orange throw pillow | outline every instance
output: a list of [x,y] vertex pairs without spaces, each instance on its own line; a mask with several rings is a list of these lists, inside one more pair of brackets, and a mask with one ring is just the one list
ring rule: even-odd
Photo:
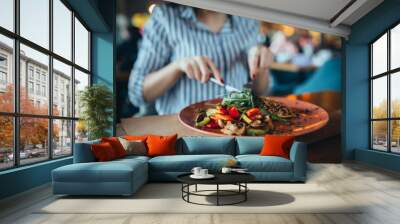
[[142,136],[128,135],[124,135],[123,138],[127,139],[125,140],[134,141],[146,141],[146,140],[148,136]]
[[103,137],[101,140],[101,142],[108,142],[112,147],[114,151],[117,158],[121,158],[126,156],[126,151],[123,146],[120,142],[118,138],[116,137]]
[[166,155],[175,155],[176,153],[176,146],[177,134],[169,136],[164,136],[150,135],[148,136],[146,141],[148,149],[148,156],[152,157]]
[[292,136],[279,136],[268,135],[264,136],[264,144],[262,149],[260,153],[260,155],[265,156],[276,156],[283,157],[289,159],[290,157],[290,149],[294,141],[294,137]]
[[113,160],[117,158],[117,157],[113,148],[111,144],[107,142],[103,142],[98,144],[93,144],[91,145],[91,149],[97,161],[101,162]]

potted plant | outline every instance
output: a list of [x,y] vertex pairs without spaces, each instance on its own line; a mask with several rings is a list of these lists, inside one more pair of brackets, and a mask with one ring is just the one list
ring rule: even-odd
[[96,84],[87,87],[79,93],[79,105],[81,112],[81,121],[79,121],[80,126],[84,125],[87,129],[88,140],[92,140],[107,136],[110,136],[109,130],[112,124],[113,108],[113,98],[112,93],[109,88],[104,85],[100,84]]

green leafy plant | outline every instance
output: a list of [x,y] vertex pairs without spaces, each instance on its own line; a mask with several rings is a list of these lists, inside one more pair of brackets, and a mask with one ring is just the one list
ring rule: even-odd
[[84,122],[88,130],[88,135],[89,139],[96,139],[110,135],[107,130],[111,127],[112,123],[113,107],[113,99],[112,92],[105,86],[100,84],[97,84],[87,87],[79,93],[79,104],[81,111],[81,118]]

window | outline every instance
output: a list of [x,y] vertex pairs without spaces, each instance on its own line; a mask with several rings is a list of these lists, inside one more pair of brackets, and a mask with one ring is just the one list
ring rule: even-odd
[[40,84],[36,84],[36,95],[39,96],[40,94]]
[[370,45],[371,61],[370,88],[371,102],[371,144],[370,142],[372,150],[377,150],[394,153],[400,153],[400,73],[400,23],[388,30],[374,41]]
[[29,66],[29,72],[28,70],[29,78],[29,79],[33,80],[34,78],[34,71],[32,70],[34,70],[32,66]]
[[7,57],[4,55],[0,55],[0,67],[5,68],[7,67]]
[[0,91],[2,92],[6,91],[5,88],[7,84],[7,73],[3,71],[0,70]]
[[42,93],[41,91],[42,96],[46,97],[46,86],[42,85]]
[[7,83],[7,76],[6,72],[0,70],[0,84],[2,85],[6,85]]
[[32,81],[29,81],[28,84],[28,92],[29,94],[33,94],[34,92],[34,85]]
[[72,34],[72,25],[71,21],[72,17],[72,13],[61,1],[57,0],[53,0],[53,14],[55,15],[53,21],[54,24],[53,37],[54,52],[67,59],[71,60],[72,37],[71,32]]
[[55,119],[57,120],[53,120],[53,144],[54,148],[53,153],[53,157],[59,157],[67,155],[70,155],[72,152],[72,146],[71,148],[72,142],[72,121],[70,120],[65,120]]
[[81,112],[79,105],[79,96],[80,92],[84,90],[89,84],[89,74],[76,70],[75,73],[75,113],[75,117],[79,117]]
[[89,69],[89,33],[87,30],[77,18],[75,18],[75,62],[82,67],[86,69]]
[[29,40],[47,49],[49,48],[49,13],[44,13],[49,11],[49,0],[34,0],[36,1],[28,0],[20,0],[20,35]]
[[[73,145],[77,138],[82,139],[87,139],[86,127],[83,123],[77,127],[79,116],[74,106],[79,100],[78,92],[86,86],[90,85],[90,48],[90,32],[85,25],[66,2],[61,0],[0,0],[0,83],[6,82],[7,88],[2,89],[0,84],[0,138],[0,170],[8,169],[34,163],[72,155]],[[14,20],[20,22],[14,24]],[[13,93],[19,90],[18,94]]]
[[7,84],[7,72],[8,68],[7,63],[8,65],[7,56],[4,54],[0,53],[0,86],[1,84],[0,89],[1,87],[0,91],[5,91],[5,88]]
[[[39,81],[40,81],[40,70],[38,69],[36,69],[36,80]],[[44,63],[46,63],[45,61]],[[40,54],[40,53],[39,52],[39,54]]]
[[[61,101],[61,103],[64,103],[64,98],[66,95],[71,102],[67,102],[70,106],[72,103],[72,93],[71,89],[65,89],[64,85],[67,83],[72,84],[72,67],[54,59],[53,61],[54,69],[53,74],[54,72],[53,79],[54,79],[53,84],[53,89],[54,93],[53,98],[53,114],[59,114],[61,111],[60,107],[64,105],[59,103],[59,98]],[[61,112],[62,116],[65,116],[72,117],[72,109],[71,107],[67,107],[65,114]]]
[[11,116],[6,116],[0,115],[0,126],[1,124],[0,132],[0,136],[2,136],[2,138],[0,141],[0,168],[3,169],[10,168],[14,166],[14,141],[13,143],[14,135],[14,124],[13,119],[15,119]]
[[[4,83],[0,85],[0,116],[3,115],[14,112],[14,85],[13,81],[14,71],[13,67],[11,64],[13,60],[12,59],[14,56],[14,40],[0,33],[0,57],[3,58],[0,68],[0,72],[3,80],[7,80],[5,84],[4,81],[0,81]],[[0,0],[0,22],[3,15],[1,15],[3,12],[1,7],[4,2]],[[7,143],[2,144],[0,140],[0,150],[4,144],[11,145]],[[7,63],[4,60],[4,59],[8,58]],[[1,168],[1,158],[0,160],[0,170]],[[0,137],[1,140],[1,134]]]
[[14,29],[14,19],[13,21],[14,15],[14,9],[13,11],[14,5],[14,0],[1,0],[0,3],[0,26],[11,31],[15,30]]

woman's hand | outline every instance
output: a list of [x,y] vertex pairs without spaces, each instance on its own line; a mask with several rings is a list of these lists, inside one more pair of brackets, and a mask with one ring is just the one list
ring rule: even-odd
[[224,83],[224,81],[220,73],[213,62],[207,57],[203,56],[195,56],[197,57],[186,58],[176,62],[178,66],[180,71],[186,74],[189,79],[194,79],[204,83],[208,82],[208,81],[212,75],[213,76],[222,83]]
[[250,76],[251,80],[255,80],[259,75],[266,74],[269,68],[273,61],[273,56],[271,52],[266,46],[262,45],[256,45],[249,50],[248,57],[248,61],[250,73]]
[[173,62],[155,72],[149,74],[145,76],[144,80],[143,89],[143,97],[146,102],[151,102],[161,96],[173,86],[180,78],[183,72],[191,79],[195,79],[203,83],[205,83],[209,80],[212,75],[223,84],[223,80],[220,74],[215,65],[209,58],[202,56],[197,57],[187,58]]

